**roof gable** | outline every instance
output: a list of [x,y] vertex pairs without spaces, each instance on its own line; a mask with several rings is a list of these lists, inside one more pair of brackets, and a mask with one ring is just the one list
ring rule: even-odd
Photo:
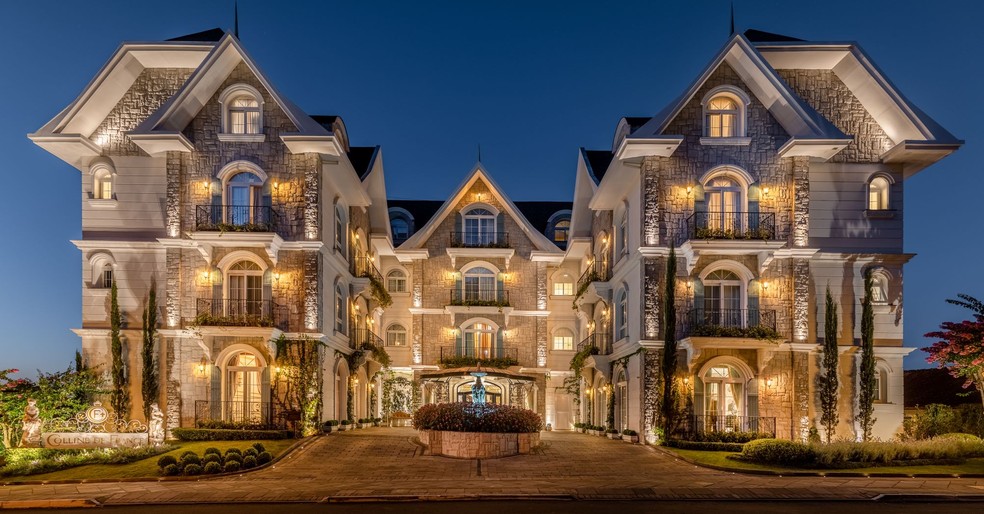
[[424,226],[417,229],[411,237],[399,247],[402,250],[423,248],[426,243],[444,220],[454,212],[456,207],[472,187],[479,181],[483,182],[507,215],[513,219],[531,242],[536,250],[548,252],[560,252],[559,248],[543,234],[533,226],[518,207],[504,194],[502,190],[489,175],[487,171],[481,163],[477,163],[465,180],[430,218]]

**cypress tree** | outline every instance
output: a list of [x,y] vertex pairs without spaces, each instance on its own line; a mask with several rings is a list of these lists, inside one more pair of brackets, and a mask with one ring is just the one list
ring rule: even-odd
[[661,364],[662,386],[662,400],[661,405],[664,431],[666,437],[669,437],[674,427],[676,410],[674,377],[677,365],[676,319],[675,306],[675,288],[676,260],[674,247],[672,245],[667,259],[663,314],[663,356]]
[[120,419],[126,419],[129,407],[129,392],[123,355],[123,347],[120,333],[122,322],[122,315],[119,309],[117,285],[114,280],[111,287],[111,307],[110,318],[112,367],[111,371],[112,387],[110,405]]
[[876,394],[875,385],[875,360],[873,346],[873,332],[872,281],[871,270],[866,270],[864,277],[864,297],[862,301],[861,340],[861,360],[859,374],[858,420],[860,425],[863,441],[868,441],[871,437],[872,428],[876,420],[873,416],[873,405]]
[[77,372],[81,372],[84,368],[83,360],[80,351],[76,350],[75,355],[75,371]]
[[151,404],[157,402],[159,398],[159,384],[156,353],[157,310],[156,301],[156,285],[152,283],[149,293],[146,308],[143,314],[142,335],[142,378],[141,389],[143,400],[143,409],[145,417],[149,420]]
[[826,291],[825,320],[825,333],[822,351],[821,373],[818,379],[818,389],[821,406],[821,417],[820,422],[825,431],[827,443],[832,441],[838,421],[837,415],[838,391],[838,356],[837,333],[838,317],[836,304],[835,304],[828,285]]

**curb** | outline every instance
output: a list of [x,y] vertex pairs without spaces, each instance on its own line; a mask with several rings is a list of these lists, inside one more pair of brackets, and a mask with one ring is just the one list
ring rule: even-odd
[[[660,452],[671,457],[699,467],[727,472],[754,475],[785,477],[807,477],[858,478],[969,478],[973,479],[984,478],[984,474],[978,473],[907,473],[886,471],[866,473],[834,470],[825,472],[815,471],[799,471],[795,470],[783,471],[745,469],[702,463],[659,446],[645,445],[653,451]],[[888,465],[886,469],[892,469]]]
[[[111,483],[146,482],[173,482],[210,480],[216,478],[225,478],[254,472],[273,467],[282,460],[289,457],[296,451],[303,449],[309,442],[313,443],[325,435],[318,434],[298,440],[269,462],[249,469],[228,473],[219,473],[210,475],[155,477],[134,477],[111,479],[81,479],[0,481],[0,486],[45,485],[86,484]],[[4,507],[4,503],[0,501],[0,509],[13,507]],[[29,508],[27,507],[15,507],[19,508]]]
[[94,499],[54,499],[50,500],[16,500],[0,501],[0,510],[15,509],[61,508],[89,508],[102,507],[103,505]]

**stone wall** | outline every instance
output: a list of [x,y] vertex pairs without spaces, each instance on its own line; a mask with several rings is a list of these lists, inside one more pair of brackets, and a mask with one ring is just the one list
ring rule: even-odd
[[480,458],[497,458],[528,454],[540,444],[540,433],[491,433],[436,431],[420,431],[420,440],[428,447],[424,454],[461,458],[475,459]]

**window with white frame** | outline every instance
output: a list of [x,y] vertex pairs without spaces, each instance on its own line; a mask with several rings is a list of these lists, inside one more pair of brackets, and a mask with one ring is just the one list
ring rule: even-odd
[[553,287],[553,295],[560,296],[572,296],[574,293],[574,281],[573,276],[566,272],[555,276]]
[[114,280],[114,270],[112,264],[108,263],[104,263],[102,267],[100,275],[96,282],[98,288],[111,288],[113,284]]
[[570,219],[562,219],[555,223],[553,231],[553,239],[555,243],[566,244],[569,237],[570,223]]
[[719,95],[708,101],[706,106],[705,123],[705,136],[717,138],[737,137],[740,112],[740,105],[734,98],[724,95]]
[[484,267],[478,266],[466,270],[463,275],[463,287],[464,299],[466,302],[470,301],[493,302],[499,300],[499,294],[497,290],[497,272]]
[[877,176],[870,181],[868,185],[868,210],[886,210],[890,209],[890,184],[888,179],[882,176]]
[[393,270],[387,273],[387,288],[390,293],[402,293],[407,292],[407,278],[405,273],[401,270]]
[[226,188],[225,223],[236,226],[244,226],[252,224],[268,223],[270,221],[261,208],[261,190],[263,183],[263,179],[253,173],[244,171],[231,176],[226,182]]
[[473,246],[482,246],[496,244],[496,215],[488,209],[482,208],[472,208],[464,213],[462,221],[463,225],[463,241],[466,245]]
[[344,250],[345,246],[346,226],[344,214],[342,209],[340,206],[335,208],[335,246],[336,250],[340,251]]
[[742,310],[742,300],[744,296],[744,281],[732,270],[720,269],[711,272],[703,278],[704,292],[703,319],[716,326],[733,327],[745,327],[745,317]]
[[345,332],[346,311],[346,305],[344,293],[340,285],[335,287],[335,328],[336,332],[343,333]]
[[223,91],[219,98],[223,110],[222,117],[223,130],[219,135],[219,140],[238,140],[243,141],[262,140],[263,112],[263,99],[258,90],[247,84],[234,84]]
[[253,262],[245,260],[234,263],[228,270],[226,279],[227,291],[225,311],[228,316],[260,316],[264,315],[263,302],[263,272],[260,266]]
[[627,309],[627,294],[625,290],[621,290],[618,294],[616,302],[615,320],[616,326],[616,340],[620,340],[628,336]]
[[398,346],[402,347],[407,345],[407,331],[405,327],[398,323],[394,323],[387,328],[386,335],[386,346]]
[[223,387],[227,406],[223,415],[225,420],[241,423],[256,423],[262,421],[263,416],[261,377],[262,369],[258,357],[251,352],[243,352],[234,353],[226,363],[223,378],[224,383]]
[[572,331],[566,328],[562,328],[555,331],[553,338],[553,350],[560,351],[569,351],[574,349],[574,335]]
[[875,303],[888,303],[888,277],[883,270],[876,270],[871,272],[872,288],[872,301]]
[[463,346],[461,355],[471,357],[476,357],[482,359],[486,359],[503,356],[497,354],[495,346],[497,328],[488,323],[476,322],[465,328],[463,332]]
[[617,241],[616,253],[620,256],[628,253],[628,241],[627,212],[623,211],[620,216],[616,228],[616,243]]
[[90,170],[92,177],[92,189],[91,198],[99,200],[110,200],[114,199],[114,188],[115,170],[109,162],[104,160],[100,160],[93,164]]

